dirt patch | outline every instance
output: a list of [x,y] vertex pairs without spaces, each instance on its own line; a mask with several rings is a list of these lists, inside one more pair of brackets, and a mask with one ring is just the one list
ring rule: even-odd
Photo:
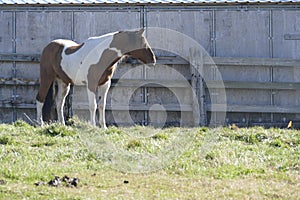
[[5,185],[6,183],[6,181],[2,179],[0,179],[0,185]]
[[60,178],[59,176],[55,176],[54,178],[47,182],[40,181],[35,183],[36,186],[46,185],[54,187],[77,187],[79,183],[80,179],[75,177],[73,178],[70,177],[66,175],[64,177]]

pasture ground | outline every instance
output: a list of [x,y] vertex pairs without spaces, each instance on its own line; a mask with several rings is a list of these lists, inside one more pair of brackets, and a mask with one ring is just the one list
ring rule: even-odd
[[[33,127],[22,121],[18,121],[13,124],[0,124],[0,199],[231,199],[300,199],[300,131],[274,128],[266,129],[261,127],[245,128],[208,128],[204,127],[194,128],[172,128],[158,129],[140,126],[123,128],[111,127],[107,130],[102,130],[91,126],[75,118],[68,122],[72,125],[64,126],[55,123],[42,127]],[[56,176],[66,176],[80,178],[77,187],[68,185],[62,182],[57,187],[47,184]]]

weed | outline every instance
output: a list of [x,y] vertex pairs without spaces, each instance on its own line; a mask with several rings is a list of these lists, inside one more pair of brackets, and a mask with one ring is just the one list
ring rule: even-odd
[[110,127],[108,127],[110,128],[106,130],[105,133],[108,134],[123,134],[122,130],[114,126]]
[[228,178],[234,178],[242,176],[247,176],[255,174],[264,174],[266,170],[262,169],[257,169],[253,168],[253,169],[248,168],[241,165],[237,165],[227,164],[219,167],[215,174],[213,174],[214,177],[219,179]]
[[198,133],[204,133],[209,131],[209,128],[207,127],[200,127],[198,131]]
[[19,177],[13,170],[9,169],[6,169],[2,171],[2,174],[4,178],[12,180],[18,180],[19,178]]
[[[261,142],[267,139],[267,135],[266,137],[265,133],[260,132],[244,131],[232,131],[228,129],[223,136],[225,136],[231,139],[231,140],[235,140],[243,142],[250,144],[256,144]],[[249,129],[245,129],[243,130],[247,130]]]
[[52,124],[45,126],[46,127],[42,129],[42,133],[47,135],[54,136],[63,136],[61,137],[68,136],[72,136],[76,134],[77,134],[75,130],[71,127],[69,126],[65,126],[61,124],[55,123]]
[[160,132],[156,134],[151,137],[152,139],[161,140],[167,140],[168,139],[168,135],[164,133]]
[[12,138],[6,135],[2,135],[1,137],[0,135],[0,144],[5,145],[10,145],[14,143],[12,142],[14,142]]
[[37,142],[33,143],[32,142],[31,147],[37,147],[48,146],[52,146],[56,144],[56,142],[54,141],[41,141]]
[[127,149],[133,149],[139,147],[143,146],[142,145],[141,141],[139,140],[134,139],[130,140],[126,146]]
[[214,155],[211,153],[209,153],[205,155],[205,159],[208,160],[213,160],[214,159]]
[[31,129],[35,128],[22,120],[18,120],[16,121],[12,124],[16,127],[27,129]]
[[278,138],[271,140],[269,144],[270,146],[275,147],[281,147],[288,148],[289,146],[283,141],[279,138]]

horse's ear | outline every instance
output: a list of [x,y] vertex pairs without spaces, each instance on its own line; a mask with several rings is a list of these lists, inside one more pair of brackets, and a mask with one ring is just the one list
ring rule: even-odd
[[143,28],[139,30],[138,33],[138,34],[142,35],[144,33],[145,29]]

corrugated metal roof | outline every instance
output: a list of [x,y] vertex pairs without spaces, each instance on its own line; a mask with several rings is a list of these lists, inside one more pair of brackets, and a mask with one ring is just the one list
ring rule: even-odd
[[204,3],[212,4],[216,4],[220,3],[224,4],[237,3],[300,3],[300,0],[0,0],[0,5],[22,5],[31,4],[29,5],[36,4],[89,4],[206,4]]

